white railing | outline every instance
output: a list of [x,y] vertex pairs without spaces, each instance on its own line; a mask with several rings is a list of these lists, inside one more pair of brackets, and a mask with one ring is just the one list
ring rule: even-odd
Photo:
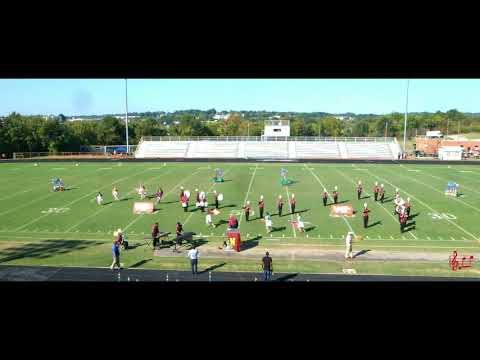
[[298,137],[294,136],[284,137],[286,136],[278,137],[256,136],[201,136],[193,137],[171,136],[145,136],[141,138],[140,142],[145,141],[238,141],[274,141],[300,141],[323,142],[372,142],[389,143],[397,141],[394,137],[316,137]]

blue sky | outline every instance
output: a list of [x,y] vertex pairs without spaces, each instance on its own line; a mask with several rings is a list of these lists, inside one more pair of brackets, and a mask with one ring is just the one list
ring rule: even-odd
[[[187,79],[128,79],[129,112],[156,111],[170,111],[190,109],[244,110],[291,111],[343,113],[347,112],[384,114],[394,111],[404,112],[405,106],[406,80],[397,79]],[[93,114],[120,113],[125,112],[124,101],[125,88],[123,79],[0,79],[0,115],[6,115],[13,111],[23,114],[57,114],[62,113],[68,116]],[[480,79],[411,79],[410,83],[409,100],[409,111],[446,111],[453,108],[466,112],[480,112]]]

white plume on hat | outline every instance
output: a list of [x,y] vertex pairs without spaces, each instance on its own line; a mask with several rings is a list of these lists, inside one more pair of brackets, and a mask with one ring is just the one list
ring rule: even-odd
[[384,186],[384,184],[381,184],[382,189]]
[[296,197],[295,196],[294,192],[293,194],[292,192],[292,198]]
[[279,199],[282,198],[282,195],[279,195],[278,199],[279,197]]
[[263,200],[263,195],[262,196],[261,194],[260,199]]
[[323,191],[326,192],[328,191],[324,188]]
[[376,180],[375,185],[378,186],[378,182]]
[[364,208],[367,208],[367,203],[364,203]]
[[407,198],[407,202],[410,202],[410,198],[408,196]]
[[200,190],[196,189],[194,190],[197,192]]
[[245,203],[249,205],[250,203],[250,201],[248,201]]
[[359,186],[361,183],[360,179],[358,182]]
[[399,190],[397,187],[395,191],[398,192]]
[[335,186],[334,189],[337,190],[337,186]]

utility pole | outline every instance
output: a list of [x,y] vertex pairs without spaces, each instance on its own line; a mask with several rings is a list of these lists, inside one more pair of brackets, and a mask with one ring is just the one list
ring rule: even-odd
[[403,144],[404,152],[406,152],[406,133],[407,127],[408,109],[408,96],[409,84],[409,80],[407,80],[407,84],[406,99],[405,117],[404,124],[404,139]]
[[125,110],[126,136],[127,154],[128,156],[129,152],[129,144],[128,125],[128,99],[127,84],[127,80],[125,77]]
[[385,142],[388,134],[388,122],[386,122],[385,125]]

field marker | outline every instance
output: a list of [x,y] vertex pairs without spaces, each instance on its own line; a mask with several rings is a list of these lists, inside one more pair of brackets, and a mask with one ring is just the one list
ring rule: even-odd
[[[314,172],[310,170],[310,172],[316,179],[322,187],[322,188],[326,188],[319,178],[318,177]],[[341,218],[342,218],[347,225],[351,232],[355,234],[354,230],[353,229],[350,224],[346,218],[342,216]],[[328,194],[331,200],[332,202],[333,200],[333,198],[329,191],[329,193]]]
[[431,240],[430,237],[427,236],[427,240]]
[[[433,212],[438,213],[438,211],[437,211],[430,206],[411,194],[390,182],[386,179],[378,176],[379,179],[383,179],[383,181],[391,185],[392,187],[397,188],[414,199],[415,199]],[[445,218],[445,220],[457,227],[459,229],[467,234],[473,238],[473,239],[478,240],[476,236],[469,232],[459,225],[452,221],[447,218]],[[375,176],[374,174],[369,171],[371,175]]]
[[[254,178],[258,167],[258,164],[257,164],[251,178],[250,183],[248,188],[247,193],[243,202],[244,205],[248,199],[248,196],[250,192],[251,187],[253,183]],[[243,211],[242,214],[240,215],[239,226],[237,227],[240,227],[243,217]]]
[[394,240],[393,236],[390,236],[390,239],[393,240]]
[[409,169],[406,171],[413,172],[420,172],[420,170]]
[[[331,233],[330,235],[330,239],[333,239],[333,237]],[[319,235],[319,237],[320,237],[320,236]]]
[[97,171],[100,170],[110,170],[114,168],[98,168]]
[[451,237],[450,238],[454,241],[456,241],[455,238]]
[[469,171],[461,170],[458,172],[465,173],[473,173],[473,171],[471,171],[467,170]]

